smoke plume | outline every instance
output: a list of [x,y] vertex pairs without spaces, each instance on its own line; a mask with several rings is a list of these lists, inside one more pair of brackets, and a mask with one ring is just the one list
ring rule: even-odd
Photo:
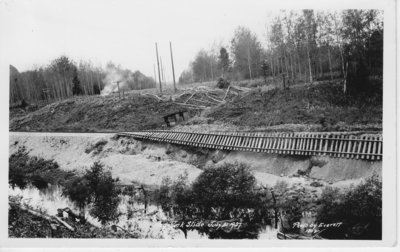
[[119,82],[119,86],[120,90],[124,89],[131,77],[128,72],[123,70],[119,67],[118,67],[113,64],[109,63],[106,68],[105,75],[106,73],[104,80],[103,78],[103,83],[105,83],[105,85],[100,95],[105,96],[110,94],[114,92],[118,92],[118,87],[117,82]]

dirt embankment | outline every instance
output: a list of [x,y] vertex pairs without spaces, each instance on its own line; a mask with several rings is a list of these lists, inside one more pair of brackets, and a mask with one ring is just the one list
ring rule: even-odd
[[180,175],[187,171],[189,176],[189,180],[193,180],[202,171],[193,165],[177,161],[167,157],[165,151],[148,149],[135,140],[117,140],[113,138],[114,134],[86,133],[79,134],[75,133],[10,133],[9,144],[9,148],[10,154],[18,150],[19,147],[25,146],[30,155],[42,157],[46,159],[53,159],[59,164],[61,169],[83,171],[91,166],[95,161],[99,161],[111,168],[112,176],[120,178],[122,183],[130,184],[134,182],[149,185],[160,185],[164,176],[168,176],[172,179],[176,179]]
[[165,126],[163,116],[184,110],[188,110],[190,119],[172,127],[176,129],[195,130],[242,130],[275,131],[382,131],[382,93],[378,91],[369,94],[343,95],[342,86],[336,83],[325,83],[316,85],[302,86],[295,86],[288,90],[283,90],[270,85],[257,88],[243,88],[243,93],[238,87],[227,90],[200,86],[196,88],[179,90],[176,94],[160,97],[150,93],[146,95],[135,92],[126,95],[125,99],[120,100],[114,96],[105,97],[97,96],[75,97],[59,102],[55,102],[32,112],[25,112],[20,109],[10,109],[10,131],[74,132],[111,132],[153,129],[160,129]]
[[112,96],[108,97],[97,96],[75,97],[59,102],[52,103],[33,112],[23,114],[10,111],[10,120],[9,127],[10,131],[31,131],[54,132],[111,132],[141,130],[159,128],[164,124],[163,116],[183,110],[190,110],[190,108],[176,104],[169,100],[165,101],[158,100],[154,97],[136,94],[132,94],[120,100],[116,97]]
[[85,168],[89,168],[95,161],[100,161],[110,168],[114,177],[119,177],[123,183],[129,184],[133,182],[149,185],[160,185],[163,178],[167,176],[174,180],[180,175],[187,172],[189,176],[189,181],[193,181],[205,167],[227,163],[239,162],[249,164],[260,184],[273,185],[278,181],[282,180],[292,184],[296,183],[309,185],[315,181],[323,185],[343,186],[358,182],[374,173],[381,174],[382,162],[378,161],[374,162],[361,160],[332,158],[323,156],[315,157],[286,156],[262,153],[215,150],[144,141],[138,141],[131,138],[116,138],[113,134],[39,133],[10,133],[9,149],[11,154],[24,145],[31,155],[55,160],[62,169],[83,171]]
[[265,92],[260,89],[255,89],[247,95],[238,99],[233,103],[226,103],[212,109],[206,116],[209,122],[221,122],[243,127],[266,128],[274,127],[275,130],[291,130],[320,131],[336,131],[367,130],[382,131],[382,94],[378,91],[372,94],[344,95],[342,90],[342,86],[337,84],[328,83],[324,84],[294,87],[288,90],[276,89],[270,90]]

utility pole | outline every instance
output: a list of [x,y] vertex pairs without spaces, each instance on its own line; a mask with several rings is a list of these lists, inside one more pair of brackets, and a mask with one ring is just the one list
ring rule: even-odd
[[155,85],[157,83],[156,72],[155,64],[153,64],[154,71],[154,75]]
[[160,55],[160,60],[161,70],[162,80],[163,80],[162,82],[166,90],[167,87],[166,85],[165,74],[165,69],[163,65],[162,58]]
[[162,62],[162,58],[160,57],[161,72],[162,80],[165,82],[164,70]]
[[160,88],[160,92],[162,95],[162,88],[161,84],[160,69],[159,61],[158,52],[157,43],[155,43],[156,49],[157,62],[158,68],[159,82]]
[[175,79],[174,66],[173,57],[172,48],[171,41],[170,43],[170,47],[171,61],[172,66],[173,80],[174,90],[175,94],[177,90],[176,87]]

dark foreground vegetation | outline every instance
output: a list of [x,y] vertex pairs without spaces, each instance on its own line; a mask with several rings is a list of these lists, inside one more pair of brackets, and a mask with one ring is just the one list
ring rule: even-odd
[[[299,234],[309,238],[346,239],[381,239],[381,195],[382,185],[379,178],[375,176],[369,178],[363,183],[344,192],[327,186],[318,198],[310,198],[311,192],[305,189],[300,192],[293,192],[285,182],[279,182],[271,188],[257,186],[254,177],[247,167],[241,164],[235,163],[205,169],[193,184],[189,185],[184,176],[172,183],[170,180],[166,179],[160,189],[160,202],[165,212],[172,212],[179,224],[179,228],[185,233],[189,229],[196,229],[205,234],[210,238],[236,239],[241,238],[257,238],[259,233],[265,225],[273,225],[287,235]],[[328,224],[341,223],[340,228],[332,227],[306,234],[297,227],[296,223],[302,223],[304,214],[311,211],[315,213],[315,223],[323,223]],[[212,220],[223,222],[233,222],[237,221],[243,224],[238,228],[229,229],[202,227],[191,228],[191,223],[201,220],[205,222]]]
[[[75,233],[62,227],[53,232],[47,218],[34,214],[15,198],[10,198],[9,219],[9,235],[15,237],[141,237],[141,233],[114,232],[109,228],[96,228],[85,222],[82,212],[84,208],[88,208],[91,215],[99,219],[103,225],[116,223],[119,216],[118,207],[121,195],[131,195],[131,201],[144,203],[145,212],[148,204],[155,204],[161,207],[168,217],[168,223],[183,231],[186,236],[188,230],[195,229],[213,239],[248,238],[255,239],[266,225],[273,226],[289,237],[303,236],[309,239],[316,238],[341,239],[381,239],[382,184],[379,177],[373,176],[356,186],[343,190],[327,187],[323,191],[321,195],[314,197],[309,189],[305,188],[294,190],[285,182],[278,182],[275,186],[267,187],[258,185],[254,176],[247,166],[239,163],[228,164],[206,168],[193,183],[189,183],[186,175],[182,175],[175,181],[165,177],[160,188],[152,189],[141,187],[143,193],[139,196],[134,192],[137,185],[121,185],[101,163],[94,163],[91,168],[82,173],[62,171],[54,161],[28,156],[26,150],[22,149],[9,157],[10,170],[9,185],[21,187],[32,186],[42,190],[51,185],[58,184],[63,187],[63,194],[75,203],[80,210],[75,217],[84,220],[77,223],[69,219],[65,221],[75,227]],[[295,223],[303,223],[305,213],[312,212],[313,223],[340,223],[339,227],[328,227],[306,232],[298,227]]]
[[138,235],[130,234],[123,232],[111,232],[111,230],[107,228],[99,228],[92,225],[88,222],[78,222],[72,217],[65,220],[69,225],[75,227],[74,232],[64,226],[50,221],[46,218],[31,210],[25,210],[20,207],[21,205],[17,198],[9,198],[9,219],[8,234],[10,238],[138,238]]
[[57,163],[52,160],[46,160],[36,157],[30,157],[25,149],[21,148],[15,153],[10,156],[9,161],[10,172],[9,175],[9,184],[13,187],[17,186],[22,189],[26,188],[29,184],[39,189],[45,189],[50,185],[61,185],[64,189],[63,194],[71,199],[81,211],[79,214],[83,216],[84,207],[91,204],[91,214],[99,219],[103,223],[117,219],[118,215],[116,210],[119,202],[118,196],[117,185],[118,179],[112,179],[110,171],[105,169],[101,163],[96,162],[87,170],[82,174],[75,171],[71,171],[67,172],[60,169]]

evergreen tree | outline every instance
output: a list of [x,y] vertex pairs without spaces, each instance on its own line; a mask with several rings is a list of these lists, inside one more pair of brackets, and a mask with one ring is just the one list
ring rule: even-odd
[[74,76],[72,81],[73,85],[72,91],[73,95],[79,95],[83,93],[82,90],[81,86],[80,85],[80,81],[78,77],[77,70],[75,67],[74,72]]
[[230,65],[229,55],[227,51],[224,47],[221,47],[220,51],[219,60],[219,67],[221,68],[222,76],[223,77],[226,72],[228,72]]

